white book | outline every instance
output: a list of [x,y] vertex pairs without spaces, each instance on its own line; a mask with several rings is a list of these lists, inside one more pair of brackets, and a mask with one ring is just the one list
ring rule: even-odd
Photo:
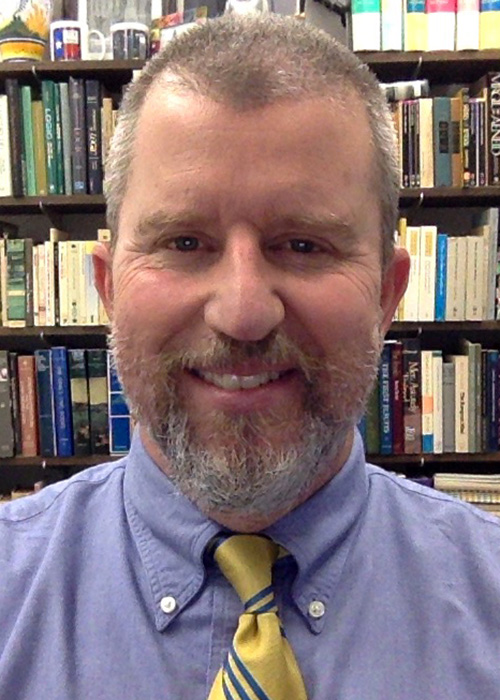
[[433,117],[433,99],[429,97],[427,98],[421,98],[418,100],[419,108],[418,113],[420,134],[419,143],[420,175],[420,187],[430,188],[434,186],[434,140]]
[[381,47],[384,51],[388,50],[403,51],[403,19],[404,17],[402,0],[381,0]]
[[452,51],[455,49],[455,35],[456,23],[455,0],[427,0],[426,4],[427,22],[427,51],[443,50]]
[[352,51],[377,51],[381,49],[381,17],[380,4],[379,0],[353,0],[352,5],[352,15],[351,19],[352,29]]
[[77,241],[78,249],[78,307],[77,311],[78,317],[78,324],[83,326],[88,324],[87,315],[87,303],[86,282],[85,259],[86,247],[85,249],[86,241]]
[[457,294],[456,296],[458,320],[465,320],[466,296],[466,275],[468,262],[467,259],[467,243],[466,236],[458,236],[457,259],[457,283],[456,288]]
[[433,448],[434,454],[439,454],[443,453],[443,359],[441,351],[432,351],[433,389],[433,425],[434,441]]
[[467,262],[466,279],[465,320],[470,321],[479,321],[483,319],[484,296],[484,283],[483,272],[485,251],[484,238],[478,235],[465,236],[467,243]]
[[99,321],[99,298],[94,279],[92,251],[96,244],[96,241],[85,241],[85,273],[86,295],[86,311],[87,315],[86,322],[89,325],[98,325]]
[[456,50],[479,50],[479,29],[480,5],[479,0],[457,0],[456,29]]
[[65,326],[69,325],[68,280],[68,254],[67,249],[68,245],[68,241],[61,241],[58,245],[59,286],[59,307],[60,325]]
[[468,424],[469,410],[468,403],[469,399],[468,394],[468,385],[469,379],[468,364],[469,358],[464,355],[456,355],[451,358],[455,366],[455,451],[458,453],[469,453],[469,428]]
[[77,241],[69,241],[67,245],[68,263],[68,325],[78,325],[78,307],[79,301],[78,297],[79,291],[79,267],[78,260],[79,250]]
[[46,254],[45,245],[42,243],[37,245],[38,253],[38,310],[39,326],[46,326],[46,301],[47,291],[46,268]]
[[32,275],[33,297],[33,308],[34,326],[39,326],[39,282],[38,247],[37,245],[33,245],[32,252],[32,261],[33,271]]
[[419,321],[419,271],[420,249],[420,227],[416,226],[406,226],[406,248],[410,257],[410,269],[408,285],[404,298],[404,316],[402,320],[407,321]]
[[0,197],[8,197],[12,196],[12,177],[11,164],[10,141],[8,114],[8,99],[6,95],[0,95]]
[[424,321],[435,321],[435,297],[436,275],[437,235],[437,227],[425,225],[420,227],[420,257],[419,280],[419,295],[418,312],[419,320]]
[[422,440],[422,452],[427,453],[433,453],[434,449],[433,445],[434,439],[434,419],[433,398],[434,394],[433,387],[433,351],[427,350],[421,350],[421,418]]
[[45,298],[45,326],[55,326],[55,313],[54,276],[54,246],[52,241],[47,241],[44,243],[45,253],[45,285],[46,289]]

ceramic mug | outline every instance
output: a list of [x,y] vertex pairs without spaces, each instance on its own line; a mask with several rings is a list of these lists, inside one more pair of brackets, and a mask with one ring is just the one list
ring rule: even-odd
[[147,59],[149,50],[149,29],[145,24],[134,22],[119,22],[111,26],[111,32],[113,56],[114,60],[127,59]]
[[106,40],[104,35],[98,30],[90,30],[86,24],[75,20],[59,20],[52,23],[50,27],[50,44],[51,60],[55,61],[66,60],[83,60],[90,59],[101,60],[105,58],[106,48]]
[[52,0],[0,0],[0,61],[42,60],[48,42],[49,30],[53,7]]

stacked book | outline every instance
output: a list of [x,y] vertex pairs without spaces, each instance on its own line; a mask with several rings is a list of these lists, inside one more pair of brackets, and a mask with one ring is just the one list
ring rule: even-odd
[[447,493],[460,499],[473,504],[478,507],[495,515],[500,516],[500,475],[496,474],[492,475],[476,474],[452,474],[436,473],[434,476],[434,487],[439,490]]
[[385,341],[378,379],[370,398],[361,426],[367,453],[386,455],[497,452],[500,447],[499,433],[500,413],[500,366],[498,349],[483,349],[481,345],[462,338],[458,353],[444,356],[442,350],[422,350],[420,337]]
[[7,78],[4,82],[6,94],[0,94],[0,196],[36,196],[66,194],[101,194],[103,185],[103,167],[116,121],[116,111],[113,98],[105,93],[104,87],[98,80],[69,77],[68,81],[57,82],[50,80],[41,80],[40,88],[27,84],[21,84],[17,78]]
[[352,18],[352,47],[354,51],[397,51],[478,50],[500,48],[500,6],[493,0],[353,0],[351,8]]
[[83,456],[94,454],[120,454],[128,451],[130,444],[131,419],[121,386],[112,362],[110,352],[104,349],[68,349],[64,347],[36,350],[33,355],[24,355],[0,350],[0,457],[25,456],[60,457]]
[[451,94],[430,96],[427,81],[413,81],[383,84],[382,88],[389,99],[398,141],[400,172],[400,184],[402,188],[463,187],[495,186],[500,184],[500,142],[498,125],[500,117],[500,72],[490,72],[471,85],[451,88]]
[[473,225],[468,235],[454,236],[441,232],[433,225],[409,226],[406,218],[400,218],[396,240],[397,244],[408,251],[411,262],[410,275],[407,290],[398,307],[395,317],[395,321],[473,321],[496,320],[500,312],[499,272],[498,267],[498,208],[490,208],[475,217]]
[[[12,328],[39,326],[49,326],[102,325],[107,323],[108,318],[95,286],[92,256],[95,240],[70,240],[66,232],[51,228],[48,242],[37,243],[31,238],[16,238],[6,235],[0,239],[0,324]],[[108,229],[98,229],[98,241],[110,241],[110,233]]]

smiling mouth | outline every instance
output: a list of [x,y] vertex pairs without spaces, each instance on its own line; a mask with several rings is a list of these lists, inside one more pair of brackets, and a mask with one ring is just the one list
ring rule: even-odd
[[276,381],[290,374],[294,370],[271,371],[250,375],[242,375],[227,373],[219,373],[190,369],[191,373],[195,376],[210,384],[227,391],[236,391],[253,389]]

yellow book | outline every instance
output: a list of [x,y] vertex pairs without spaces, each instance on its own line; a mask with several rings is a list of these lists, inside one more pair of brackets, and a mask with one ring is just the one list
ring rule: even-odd
[[404,47],[404,51],[426,51],[428,42],[428,17],[425,11],[425,0],[406,0],[405,20]]
[[483,2],[479,18],[479,50],[500,48],[500,10],[496,9],[488,10],[487,7],[493,7],[498,5],[490,0],[489,2]]
[[59,286],[59,323],[61,326],[65,326],[69,325],[68,281],[68,241],[61,241],[58,245]]

